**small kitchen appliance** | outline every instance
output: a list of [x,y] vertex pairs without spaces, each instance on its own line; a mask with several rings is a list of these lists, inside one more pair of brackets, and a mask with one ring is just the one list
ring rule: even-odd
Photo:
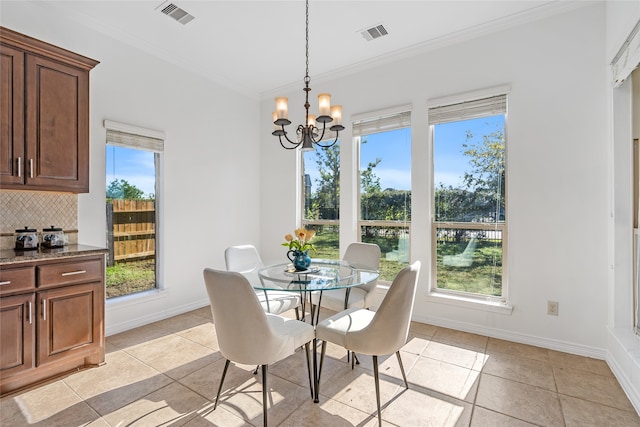
[[62,228],[57,228],[52,225],[51,227],[42,230],[42,246],[48,248],[58,248],[64,246],[64,234]]
[[25,225],[24,229],[15,229],[15,249],[20,250],[33,250],[38,248],[38,237],[36,229],[32,229]]

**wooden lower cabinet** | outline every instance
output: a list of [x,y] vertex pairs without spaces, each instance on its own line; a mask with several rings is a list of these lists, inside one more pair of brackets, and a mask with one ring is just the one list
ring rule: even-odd
[[21,372],[35,367],[35,323],[33,318],[35,303],[35,294],[30,294],[0,298],[0,336],[2,341],[0,348],[0,372],[3,378],[15,375]]
[[101,340],[102,309],[97,302],[101,295],[102,283],[94,283],[82,285],[69,286],[37,293],[37,306],[39,310],[39,317],[37,323],[38,340],[37,357],[38,365],[53,362],[79,354],[81,358],[89,357],[88,364],[96,364],[102,361],[100,360],[85,353]]
[[[73,258],[33,265],[37,273],[36,290],[18,295],[2,296],[0,300],[0,393],[5,393],[84,367],[104,364],[104,256],[86,258]],[[11,272],[11,268],[3,267],[5,277]],[[96,262],[100,265],[99,274],[96,278]]]

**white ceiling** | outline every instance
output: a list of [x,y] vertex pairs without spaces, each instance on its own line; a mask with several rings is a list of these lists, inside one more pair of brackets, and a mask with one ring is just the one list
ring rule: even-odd
[[[207,1],[179,0],[171,1],[146,0],[142,1],[49,1],[39,3],[53,14],[60,13],[71,19],[79,21],[96,30],[203,75],[221,84],[256,98],[266,97],[295,85],[302,87],[305,70],[305,3],[301,0],[276,1],[264,0]],[[354,72],[372,64],[411,54],[560,12],[584,3],[580,1],[529,1],[513,0],[491,1],[437,1],[433,0],[393,1],[350,1],[310,0],[310,75],[313,82],[337,73]],[[159,11],[170,2],[196,17],[185,26]],[[360,31],[382,23],[390,35],[367,42]]]

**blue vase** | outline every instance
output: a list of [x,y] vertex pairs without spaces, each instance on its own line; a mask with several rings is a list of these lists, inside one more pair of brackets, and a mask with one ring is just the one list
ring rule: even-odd
[[306,251],[295,250],[291,250],[287,252],[287,256],[294,266],[297,271],[301,271],[306,270],[310,267],[311,263],[311,259],[308,255],[308,250]]

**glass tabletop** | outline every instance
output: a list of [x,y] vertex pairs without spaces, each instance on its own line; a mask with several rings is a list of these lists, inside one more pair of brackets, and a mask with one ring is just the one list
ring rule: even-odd
[[345,261],[317,259],[312,259],[309,269],[302,271],[296,271],[290,263],[285,263],[268,266],[257,271],[261,282],[253,285],[254,289],[263,290],[316,291],[354,287],[369,283],[378,278],[379,272],[357,264],[351,264]]

